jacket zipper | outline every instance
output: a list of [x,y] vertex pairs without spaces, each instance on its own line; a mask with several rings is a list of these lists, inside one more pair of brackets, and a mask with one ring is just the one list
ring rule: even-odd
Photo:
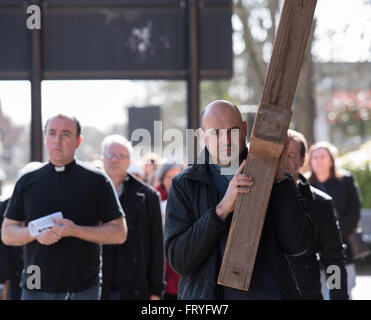
[[286,254],[285,253],[283,254],[287,262],[290,269],[291,275],[295,283],[296,287],[296,288],[298,291],[300,296],[302,296],[302,292],[301,291],[294,272],[290,262]]

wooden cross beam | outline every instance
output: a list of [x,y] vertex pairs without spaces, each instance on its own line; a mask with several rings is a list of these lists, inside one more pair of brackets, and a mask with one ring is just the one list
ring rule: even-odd
[[249,287],[269,200],[279,159],[286,141],[287,132],[291,118],[291,108],[310,30],[317,0],[285,0],[265,81],[262,95],[252,132],[250,143],[250,147],[244,172],[254,177],[254,186],[248,194],[239,194],[234,212],[218,280],[219,284],[247,291]]

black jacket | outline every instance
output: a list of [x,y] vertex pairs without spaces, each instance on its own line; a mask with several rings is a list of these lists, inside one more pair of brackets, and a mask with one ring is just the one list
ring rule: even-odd
[[[300,175],[298,185],[300,192],[305,200],[314,228],[314,234],[312,243],[307,252],[302,256],[295,258],[290,258],[291,265],[294,271],[301,290],[303,299],[323,299],[321,291],[320,272],[320,263],[326,274],[326,278],[334,274],[334,271],[329,267],[334,265],[338,267],[340,271],[340,289],[334,288],[330,290],[330,299],[335,300],[339,299],[344,300],[348,300],[347,287],[347,274],[345,268],[345,254],[341,234],[335,214],[332,198],[325,193],[311,186],[304,177]],[[318,253],[320,261],[316,258]],[[329,283],[335,284],[330,279]]]
[[[0,236],[0,283],[4,281],[8,280],[8,300],[20,300],[21,294],[20,282],[21,280],[21,275],[23,267],[23,247],[19,246],[6,246],[1,240],[1,233]],[[4,212],[5,212],[9,199],[8,199],[3,202],[0,202],[0,230],[2,225]]]
[[344,171],[344,176],[341,178],[331,178],[323,183],[319,183],[313,176],[309,179],[311,185],[317,188],[331,196],[333,200],[339,222],[341,232],[344,242],[347,246],[346,252],[347,263],[351,262],[352,257],[352,253],[348,245],[347,240],[348,236],[356,229],[360,219],[361,202],[359,189],[351,173]]
[[[0,283],[3,283],[9,279],[9,264],[7,252],[7,248],[3,242],[1,240],[1,236],[0,238]],[[0,237],[1,235],[1,228],[3,220],[3,216],[7,203],[5,202],[1,202],[0,200]]]
[[[229,231],[230,219],[223,221],[216,215],[217,197],[217,191],[213,184],[207,161],[209,155],[206,148],[206,164],[195,164],[185,170],[173,179],[169,194],[166,211],[165,228],[165,254],[172,268],[181,275],[178,293],[179,299],[216,299],[217,279],[220,267],[218,260],[218,244],[223,235]],[[297,188],[292,180],[287,180],[273,186],[270,201],[267,212],[267,217],[271,217],[269,225],[264,224],[262,237],[266,234],[270,235],[271,251],[271,258],[275,267],[276,277],[282,297],[287,299],[294,298],[293,292],[296,288],[295,280],[287,262],[287,254],[302,254],[308,247],[312,238],[312,228],[308,217],[299,198]],[[268,229],[273,225],[273,231]]]
[[151,294],[161,296],[164,289],[164,265],[163,242],[163,228],[160,207],[159,196],[155,190],[139,181],[129,174],[129,179],[124,182],[124,192],[120,199],[121,204],[125,213],[128,230],[127,241],[121,245],[103,245],[103,276],[102,299],[110,299],[111,284],[120,292],[120,299],[124,300],[137,299],[148,299]]

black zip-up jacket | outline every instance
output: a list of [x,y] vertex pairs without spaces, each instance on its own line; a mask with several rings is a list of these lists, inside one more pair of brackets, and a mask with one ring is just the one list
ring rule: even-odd
[[[210,174],[207,149],[204,150],[206,163],[193,165],[182,172],[173,179],[169,194],[166,211],[165,228],[165,254],[172,268],[181,275],[178,292],[179,299],[217,299],[217,279],[220,268],[218,260],[218,244],[223,235],[229,231],[231,219],[222,220],[216,215],[217,197],[217,192]],[[268,236],[271,249],[269,254],[274,266],[281,297],[285,299],[295,299],[296,282],[287,260],[287,255],[297,255],[305,253],[312,239],[312,228],[310,220],[305,211],[303,203],[293,180],[287,179],[282,182],[273,186],[267,213],[267,217],[262,236]]]
[[120,300],[147,300],[153,294],[161,297],[165,287],[164,273],[163,234],[163,229],[159,195],[157,191],[128,174],[129,178],[124,184],[124,192],[119,199],[125,213],[128,229],[128,234],[126,242],[120,245],[103,245],[103,273],[102,300],[110,299],[111,290],[120,291]]
[[[0,236],[0,282],[8,279],[8,300],[20,300],[21,296],[21,289],[19,285],[21,280],[21,275],[23,267],[23,247],[19,246],[7,246],[2,242]],[[0,229],[3,222],[3,216],[10,199],[7,199],[3,202],[0,201]]]
[[312,186],[317,188],[331,196],[333,200],[335,209],[344,243],[348,246],[345,251],[347,260],[346,263],[352,263],[352,253],[348,244],[347,239],[351,233],[355,231],[360,220],[361,200],[359,188],[352,174],[342,169],[344,175],[340,178],[329,178],[326,182],[320,183],[312,176],[309,180]]
[[[311,186],[303,176],[299,174],[299,180],[298,187],[306,203],[314,228],[313,242],[308,250],[304,255],[297,258],[290,258],[291,265],[295,273],[302,295],[302,299],[323,299],[321,291],[320,272],[320,264],[326,273],[326,280],[330,275],[329,283],[334,286],[336,283],[331,277],[337,275],[332,266],[336,266],[340,272],[339,290],[335,287],[330,290],[330,300],[348,300],[347,285],[347,275],[345,267],[345,255],[342,238],[337,219],[335,213],[332,198],[325,193]],[[318,253],[320,261],[316,258]]]

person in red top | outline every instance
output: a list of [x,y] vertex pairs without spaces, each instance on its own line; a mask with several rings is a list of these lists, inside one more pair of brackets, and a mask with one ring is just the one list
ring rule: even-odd
[[[161,209],[163,217],[163,224],[165,221],[166,203],[173,178],[185,168],[180,164],[173,162],[167,162],[160,167],[158,173],[158,177],[159,183],[155,189],[160,192],[161,198]],[[167,283],[164,298],[166,300],[177,300],[178,285],[180,277],[177,273],[174,272],[166,260],[166,281]]]

